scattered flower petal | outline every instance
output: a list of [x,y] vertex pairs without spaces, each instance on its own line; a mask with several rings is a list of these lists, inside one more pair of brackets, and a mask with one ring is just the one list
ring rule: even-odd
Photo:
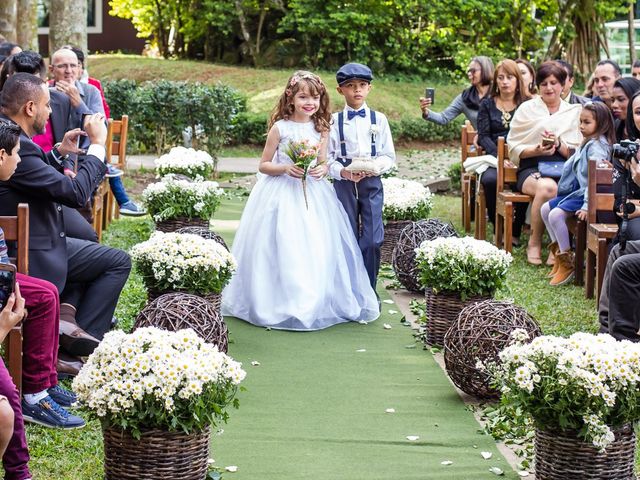
[[366,349],[359,349],[355,351],[358,353],[366,352]]
[[519,471],[517,472],[520,477],[528,477],[530,474],[530,472],[526,471]]
[[368,323],[368,322],[364,320],[360,320],[358,323],[363,325],[367,325]]
[[210,457],[207,461],[208,465],[211,465],[215,463],[215,459],[211,458]]
[[396,310],[389,310],[388,313],[392,315],[396,314],[399,312]]
[[410,435],[406,437],[408,439],[406,440],[412,441],[416,441],[421,437],[414,435]]
[[503,470],[497,467],[491,467],[489,470],[490,472],[496,474],[494,475],[500,476],[504,475],[504,474]]
[[448,466],[453,464],[453,462],[449,460],[444,460],[446,461],[442,461],[441,464],[442,465]]
[[231,465],[233,466],[229,466],[225,467],[225,470],[229,472],[233,473],[237,472],[238,468],[237,466]]
[[393,408],[387,408],[385,411],[385,413],[395,413],[395,409]]
[[482,457],[486,460],[490,459],[492,457],[492,453],[490,452],[482,451],[481,454]]
[[383,324],[383,328],[388,330],[392,328],[393,327],[389,324],[385,323]]
[[388,304],[392,304],[394,303],[393,300],[389,299],[386,299],[381,302]]
[[253,366],[259,366],[261,365],[260,362],[256,361],[252,361],[251,364]]

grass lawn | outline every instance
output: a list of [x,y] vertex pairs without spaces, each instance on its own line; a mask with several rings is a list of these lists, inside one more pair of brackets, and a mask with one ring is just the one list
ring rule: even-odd
[[[132,55],[113,55],[92,55],[89,60],[89,68],[91,75],[102,80],[131,79],[138,81],[157,80],[157,79],[199,81],[212,84],[223,83],[234,87],[246,96],[249,112],[268,114],[273,107],[284,89],[287,80],[294,70],[262,69],[214,64],[198,61],[156,59]],[[427,81],[410,81],[386,77],[373,79],[373,88],[368,101],[372,107],[381,111],[391,118],[399,119],[405,116],[420,117],[418,98],[424,94],[425,86],[436,88],[434,111],[439,111],[445,108],[454,97],[464,88],[463,84],[445,84]],[[333,110],[341,108],[345,103],[335,89],[335,72],[317,71],[329,89]]]

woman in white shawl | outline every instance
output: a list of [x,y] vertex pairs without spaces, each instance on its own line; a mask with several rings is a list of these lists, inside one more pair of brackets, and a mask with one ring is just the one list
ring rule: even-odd
[[[544,225],[540,212],[541,206],[547,201],[556,196],[557,190],[556,179],[541,176],[537,165],[542,161],[565,161],[583,140],[579,128],[579,117],[582,105],[572,105],[562,100],[561,95],[567,76],[566,70],[556,62],[549,61],[543,63],[538,69],[536,75],[536,83],[541,94],[522,104],[516,111],[511,123],[507,139],[510,159],[518,168],[517,190],[534,197],[531,207],[531,234],[527,248],[527,258],[529,263],[539,266],[542,262],[541,257],[542,237]],[[553,264],[554,258],[550,255],[546,264]]]

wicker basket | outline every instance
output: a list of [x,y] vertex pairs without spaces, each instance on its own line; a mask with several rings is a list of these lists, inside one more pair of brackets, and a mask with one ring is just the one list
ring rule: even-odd
[[392,261],[392,265],[398,281],[409,291],[423,293],[425,288],[420,285],[419,274],[416,263],[416,254],[415,250],[424,240],[432,240],[439,237],[446,237],[457,236],[455,229],[450,223],[445,223],[438,219],[432,218],[411,223],[403,228],[393,250]]
[[402,231],[406,226],[411,224],[412,220],[401,220],[399,221],[387,221],[384,227],[384,239],[381,248],[381,263],[392,263],[393,252]]
[[484,296],[470,297],[463,301],[458,293],[443,292],[436,294],[429,288],[425,289],[427,325],[425,341],[427,345],[440,346],[444,346],[444,337],[449,328],[456,319],[463,308],[476,302],[492,298],[489,296]]
[[187,227],[197,227],[208,228],[210,223],[208,219],[197,218],[177,217],[175,218],[156,222],[156,230],[161,231],[166,233],[175,232],[182,228]]
[[447,372],[453,383],[466,393],[481,398],[496,398],[499,392],[490,387],[490,378],[487,373],[476,366],[478,360],[487,363],[499,361],[499,352],[512,343],[511,333],[516,329],[524,329],[532,339],[542,334],[536,321],[522,308],[509,302],[490,299],[470,305],[462,310],[444,336],[444,358]]
[[586,443],[570,432],[555,432],[537,429],[535,439],[535,464],[536,480],[635,480],[634,469],[635,446],[636,438],[632,425],[628,424],[614,430],[615,441],[606,448],[605,452],[600,452],[590,443]]
[[199,296],[182,293],[169,293],[160,296],[145,306],[135,319],[134,329],[152,326],[171,331],[175,331],[186,328],[190,328],[206,341],[217,346],[220,351],[226,353],[228,349],[228,330],[219,308],[214,307],[212,303]]
[[182,432],[170,432],[154,429],[143,431],[140,440],[134,439],[129,432],[106,427],[103,431],[105,480],[205,480],[208,468],[210,428],[201,432],[192,434],[186,434]]
[[152,302],[162,295],[173,293],[184,293],[192,295],[198,296],[210,302],[219,313],[221,310],[221,294],[215,293],[204,294],[204,295],[195,292],[191,292],[176,290],[157,290],[152,288],[148,288],[147,291],[148,302]]

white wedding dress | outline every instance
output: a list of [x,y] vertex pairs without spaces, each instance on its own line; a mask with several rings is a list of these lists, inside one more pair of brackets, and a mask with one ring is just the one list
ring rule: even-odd
[[[232,251],[237,260],[238,269],[223,293],[223,314],[237,317],[258,326],[292,330],[317,330],[348,321],[373,321],[380,315],[377,298],[370,285],[360,250],[344,210],[337,198],[332,186],[326,179],[318,180],[308,176],[307,183],[308,211],[305,204],[301,180],[285,175],[277,176],[259,175],[259,179],[253,189],[245,207],[233,244]],[[285,120],[276,121],[280,136],[280,143],[273,160],[276,164],[291,163],[291,159],[284,153],[290,140],[309,140],[319,143],[320,135],[315,129],[313,122],[301,123]]]

